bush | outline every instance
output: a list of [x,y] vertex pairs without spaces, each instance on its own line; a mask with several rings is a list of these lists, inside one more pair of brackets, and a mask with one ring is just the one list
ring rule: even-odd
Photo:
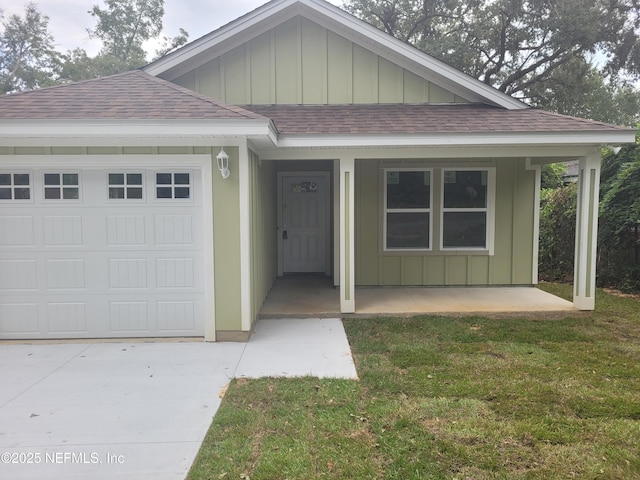
[[554,281],[571,282],[573,278],[573,264],[575,248],[576,203],[577,191],[575,183],[553,189],[542,189],[541,196],[540,234],[539,265],[539,276],[542,281]]

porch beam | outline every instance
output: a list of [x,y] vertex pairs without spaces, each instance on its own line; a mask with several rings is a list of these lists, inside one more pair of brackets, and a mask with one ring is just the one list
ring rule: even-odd
[[580,310],[593,310],[595,305],[596,262],[600,174],[601,166],[601,156],[599,152],[580,158],[579,163],[576,226],[576,236],[574,266],[574,282],[573,301],[574,307]]
[[355,313],[355,220],[354,197],[355,183],[354,179],[355,167],[355,159],[352,157],[340,158],[340,277],[340,303],[341,313]]

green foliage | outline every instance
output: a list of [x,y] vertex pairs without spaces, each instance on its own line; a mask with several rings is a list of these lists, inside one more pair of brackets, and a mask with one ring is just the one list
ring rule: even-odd
[[142,46],[143,42],[151,38],[157,37],[162,31],[162,19],[164,15],[164,0],[105,0],[106,9],[101,9],[97,4],[89,12],[92,16],[97,18],[97,24],[94,29],[88,31],[93,38],[99,38],[103,43],[101,55],[113,57],[123,65],[140,66],[146,63],[146,54]]
[[576,201],[577,188],[575,184],[570,184],[565,187],[546,189],[541,192],[541,203],[539,257],[539,276],[541,280],[550,281],[571,281],[573,274],[573,262],[575,247]]
[[625,146],[616,156],[612,151],[604,156],[601,177],[601,196],[599,234],[598,281],[600,285],[613,286],[624,291],[640,291],[640,145]]
[[0,33],[0,89],[2,94],[7,93],[44,87],[54,84],[60,67],[60,54],[55,51],[53,38],[48,31],[49,18],[39,12],[35,3],[30,3],[25,6],[24,16],[12,15],[5,20],[0,9],[0,17],[3,29]]
[[603,74],[595,69],[582,58],[577,58],[556,69],[552,76],[530,87],[530,102],[537,107],[562,114],[592,119],[618,125],[635,126],[640,119],[640,91],[630,85],[623,83],[619,84],[608,82]]
[[[580,105],[592,103],[591,114],[608,115],[606,111],[596,105],[607,92],[603,90],[596,92],[595,98],[582,98],[582,93],[600,80],[594,76],[606,76],[614,86],[628,76],[637,78],[640,73],[640,40],[638,27],[640,7],[634,0],[621,0],[609,2],[595,2],[591,0],[530,0],[524,1],[502,0],[434,0],[426,2],[422,0],[345,0],[345,9],[386,32],[507,93],[539,106],[561,109],[575,103]],[[603,73],[596,72],[595,53],[606,63],[597,65]],[[552,101],[557,90],[560,94],[556,102]]]
[[541,189],[553,189],[561,187],[564,183],[563,176],[567,171],[565,164],[561,163],[557,163],[553,164],[546,164],[542,166],[541,171]]

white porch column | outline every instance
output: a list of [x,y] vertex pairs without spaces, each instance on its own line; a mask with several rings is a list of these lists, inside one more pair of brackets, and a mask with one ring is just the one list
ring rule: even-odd
[[580,158],[579,167],[577,202],[576,235],[576,241],[574,263],[574,281],[573,304],[578,310],[593,310],[595,306],[596,263],[600,174],[601,164],[601,157],[599,153]]
[[241,302],[241,330],[247,332],[251,330],[252,321],[251,296],[252,295],[251,288],[252,284],[251,279],[251,229],[250,172],[249,164],[250,160],[249,152],[246,139],[240,142],[239,151],[239,164],[238,168],[239,184],[240,233],[240,262],[241,284],[240,298]]
[[355,313],[355,244],[354,240],[355,228],[354,192],[355,188],[354,176],[355,170],[355,158],[340,158],[340,165],[340,277],[340,305],[342,313]]

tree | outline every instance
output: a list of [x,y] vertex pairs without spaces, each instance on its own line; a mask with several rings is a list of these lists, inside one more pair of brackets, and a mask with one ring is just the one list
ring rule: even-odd
[[35,89],[55,84],[61,64],[61,57],[54,47],[54,40],[48,29],[49,18],[41,13],[33,2],[25,5],[24,16],[12,15],[5,21],[4,17],[0,11],[3,29],[0,33],[0,86],[2,94],[18,91]]
[[[98,20],[94,29],[88,29],[90,36],[101,40],[104,45],[96,57],[89,57],[83,49],[76,49],[65,54],[61,76],[66,81],[77,81],[110,75],[141,67],[147,63],[146,52],[143,47],[144,42],[158,37],[163,29],[162,19],[164,15],[164,0],[105,0],[105,9],[96,5],[88,12]],[[189,35],[184,29],[180,29],[180,35],[173,38],[164,37],[160,49],[156,51],[156,58],[163,56],[185,44]]]
[[189,35],[187,31],[180,27],[180,34],[174,38],[163,37],[163,41],[159,49],[156,50],[154,60],[156,60],[176,50],[187,43]]
[[610,151],[604,156],[601,177],[601,195],[599,233],[598,278],[599,285],[613,286],[624,291],[640,291],[640,195],[640,144],[625,146],[617,155]]
[[93,17],[97,17],[98,21],[96,27],[87,31],[92,38],[98,38],[104,43],[100,54],[112,56],[123,65],[140,66],[146,64],[146,53],[142,46],[144,41],[159,36],[162,30],[162,19],[164,15],[164,0],[105,0],[106,9],[102,9],[96,5],[89,12]]
[[562,68],[577,61],[593,67],[596,58],[602,61],[601,71],[614,82],[623,77],[639,78],[640,74],[640,5],[637,0],[610,0],[606,1],[578,0],[346,0],[346,9],[369,23],[504,92],[527,101],[540,100],[540,91],[532,91],[533,87],[552,78]]

